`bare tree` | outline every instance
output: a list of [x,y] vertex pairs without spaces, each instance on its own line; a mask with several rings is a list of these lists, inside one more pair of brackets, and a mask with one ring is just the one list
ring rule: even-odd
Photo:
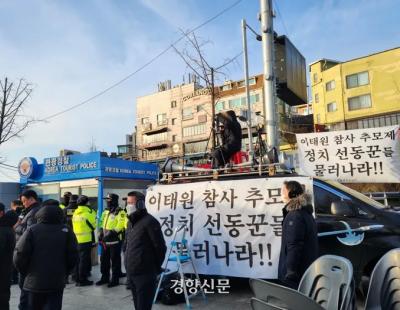
[[181,33],[185,36],[186,39],[184,48],[178,50],[175,45],[173,47],[175,51],[185,63],[187,67],[197,75],[205,84],[206,88],[211,88],[213,83],[212,79],[222,75],[226,79],[227,76],[226,67],[237,59],[242,53],[242,52],[232,58],[228,58],[224,60],[223,64],[218,66],[211,66],[208,62],[205,57],[204,47],[212,42],[208,40],[205,40],[199,37],[193,32],[186,32],[181,29]]
[[32,92],[32,85],[21,79],[17,83],[9,82],[7,76],[4,80],[0,80],[0,103],[1,107],[0,116],[0,146],[4,143],[12,139],[20,136],[35,120],[32,118],[22,114],[26,103]]
[[[227,75],[225,71],[227,66],[235,61],[242,53],[242,52],[231,58],[226,59],[222,65],[216,66],[211,66],[205,58],[204,46],[211,43],[210,41],[201,39],[193,32],[186,32],[181,29],[181,33],[186,37],[184,49],[178,50],[173,44],[172,46],[176,52],[185,63],[189,69],[193,71],[205,84],[205,85],[211,92],[213,127],[215,130],[215,124],[214,120],[215,112],[215,105],[219,98],[219,92],[215,92],[214,81],[217,76],[222,76],[226,79]],[[213,129],[212,140],[212,146],[215,148],[216,139],[215,132]]]

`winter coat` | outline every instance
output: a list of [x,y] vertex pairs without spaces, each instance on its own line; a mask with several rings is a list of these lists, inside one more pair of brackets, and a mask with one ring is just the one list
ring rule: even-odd
[[20,215],[20,217],[21,221],[19,222],[15,228],[16,238],[17,243],[19,239],[30,226],[34,225],[37,221],[35,216],[37,212],[40,208],[40,204],[38,202],[33,204],[28,208],[27,209],[23,209]]
[[72,228],[72,217],[74,213],[78,206],[76,202],[70,202],[67,207],[63,209],[64,217],[67,225]]
[[310,198],[305,194],[290,200],[283,210],[284,217],[282,230],[281,249],[279,262],[278,277],[281,282],[285,285],[292,288],[297,289],[302,276],[306,270],[318,256],[317,226],[313,216],[313,208],[310,202]]
[[40,209],[36,215],[38,223],[28,228],[17,243],[14,255],[14,263],[18,271],[25,276],[25,279],[23,288],[28,291],[39,292],[53,292],[62,290],[65,286],[65,277],[73,268],[77,262],[78,258],[77,241],[72,229],[63,223],[63,211],[57,206],[47,206]]
[[13,227],[17,221],[18,217],[14,211],[8,211],[0,219],[0,291],[8,290],[11,284],[12,264],[12,258],[15,245],[15,236],[14,232]]
[[224,129],[222,135],[222,149],[227,153],[232,154],[237,152],[241,150],[241,143],[242,135],[241,126],[236,117],[235,113],[232,111],[227,111],[219,114],[219,118],[220,122],[224,125]]
[[127,269],[128,274],[132,275],[143,274],[157,274],[161,272],[161,267],[165,257],[166,250],[166,246],[159,222],[152,215],[148,214],[147,209],[139,209],[128,216],[129,221],[126,236],[125,264]]

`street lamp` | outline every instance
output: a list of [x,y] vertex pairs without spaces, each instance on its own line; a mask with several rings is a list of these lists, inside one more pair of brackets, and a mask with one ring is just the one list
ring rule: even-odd
[[242,19],[241,23],[242,31],[243,52],[244,58],[244,63],[245,85],[246,89],[247,111],[248,109],[247,116],[248,137],[249,141],[249,159],[253,164],[254,156],[252,136],[251,110],[250,96],[249,87],[249,76],[248,63],[247,40],[247,34],[246,32],[247,28],[255,34],[257,40],[260,41],[262,40],[262,36],[257,33],[247,24],[245,19]]

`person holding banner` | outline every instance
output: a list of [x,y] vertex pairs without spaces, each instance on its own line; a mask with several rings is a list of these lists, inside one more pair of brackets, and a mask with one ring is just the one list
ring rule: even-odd
[[282,199],[286,204],[282,211],[283,211],[282,233],[280,259],[279,258],[278,278],[283,285],[294,289],[297,289],[302,276],[306,270],[318,256],[318,250],[317,227],[313,214],[313,206],[311,205],[310,198],[304,191],[302,185],[296,181],[285,181],[282,188]]

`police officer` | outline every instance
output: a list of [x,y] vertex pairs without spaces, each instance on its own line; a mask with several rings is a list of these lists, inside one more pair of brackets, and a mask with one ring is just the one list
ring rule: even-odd
[[70,192],[65,192],[62,199],[61,200],[60,204],[59,205],[61,209],[65,209],[68,205],[70,200],[70,198],[72,195],[72,193]]
[[74,213],[78,206],[77,201],[79,197],[78,195],[71,195],[71,196],[69,199],[69,203],[67,207],[63,210],[64,214],[65,219],[66,217],[66,222],[68,226],[72,227],[72,217]]
[[90,208],[88,196],[80,195],[77,202],[78,206],[72,217],[73,230],[76,236],[78,243],[79,261],[75,276],[76,280],[76,286],[85,286],[92,285],[93,281],[88,280],[91,266],[91,251],[93,244],[95,244],[94,232],[96,227],[96,212]]
[[[99,242],[102,244],[103,250],[100,260],[102,277],[95,285],[102,285],[108,283],[108,287],[113,287],[119,285],[119,279],[121,271],[121,248],[126,221],[127,216],[125,211],[119,207],[119,196],[115,194],[111,193],[106,196],[107,206],[101,216],[100,225]],[[112,276],[110,282],[110,265],[112,265]]]

